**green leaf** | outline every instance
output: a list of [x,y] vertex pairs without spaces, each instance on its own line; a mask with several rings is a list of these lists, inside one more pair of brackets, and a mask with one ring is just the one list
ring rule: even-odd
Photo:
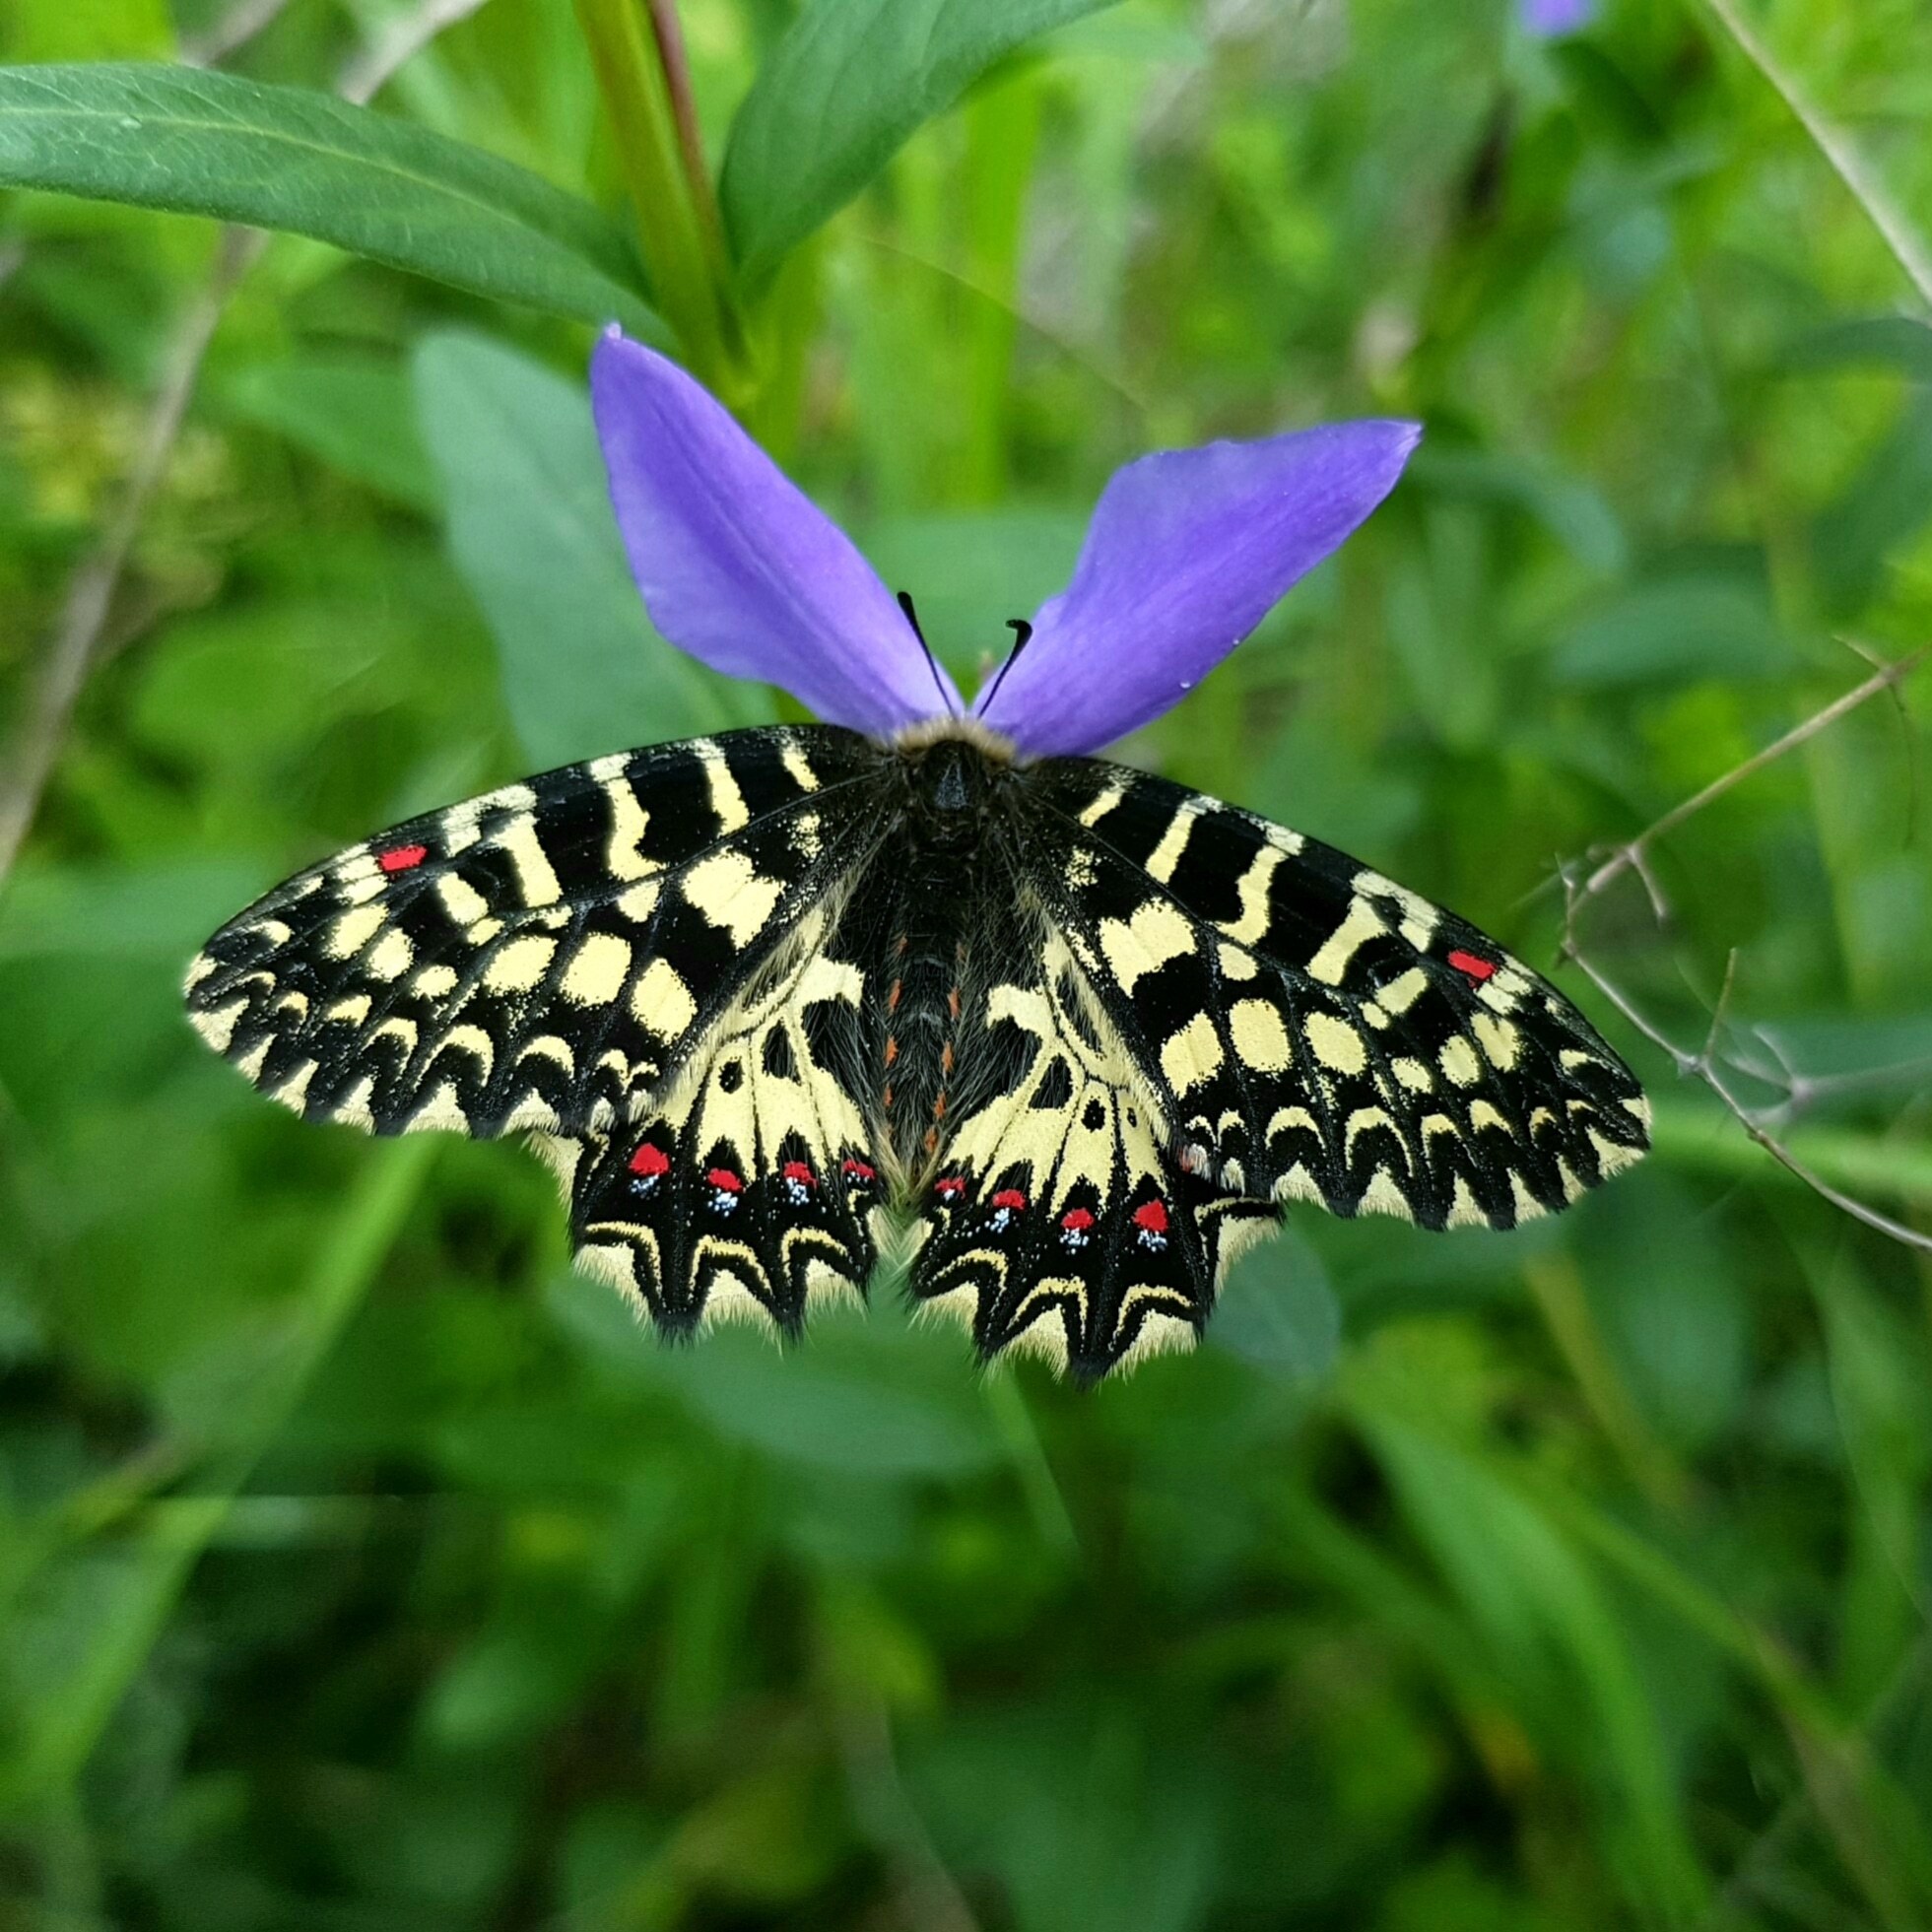
[[1573,1750],[1606,1798],[1601,1815],[1623,1883],[1670,1922],[1695,1916],[1704,1901],[1704,1880],[1686,1832],[1662,1730],[1627,1634],[1598,1576],[1530,1497],[1509,1481],[1502,1467],[1432,1429],[1413,1426],[1417,1410],[1397,1381],[1370,1363],[1350,1383],[1355,1414],[1405,1513],[1502,1673],[1518,1685],[1524,1708],[1538,1713],[1552,1747]]
[[652,628],[628,568],[613,515],[585,389],[522,356],[479,337],[447,332],[428,337],[415,358],[414,380],[420,428],[444,494],[448,545],[498,642],[506,702],[524,749],[545,766],[768,716],[758,688],[719,679],[668,644]]
[[1775,364],[1787,372],[1798,373],[1858,367],[1890,368],[1918,381],[1932,380],[1932,327],[1906,315],[1875,315],[1844,320],[1804,333],[1785,346]]
[[1233,1270],[1218,1301],[1209,1339],[1258,1367],[1292,1381],[1317,1382],[1334,1369],[1341,1344],[1341,1310],[1321,1259],[1294,1229],[1288,1230],[1245,1258]]
[[780,1355],[766,1337],[742,1329],[714,1330],[697,1350],[669,1350],[641,1331],[628,1306],[605,1286],[574,1273],[554,1283],[550,1299],[558,1320],[607,1372],[657,1397],[670,1393],[724,1437],[787,1461],[877,1480],[965,1475],[1001,1461],[1001,1443],[973,1385],[961,1374],[962,1341],[889,1305],[828,1313],[813,1321],[803,1347]]
[[1113,0],[812,0],[764,65],[732,127],[720,183],[725,220],[740,266],[753,277],[764,273],[862,188],[921,123],[944,110],[986,69],[1033,38],[1110,5]]
[[417,435],[407,374],[394,361],[362,355],[264,360],[223,386],[221,400],[234,416],[277,433],[341,473],[414,509],[432,510],[435,503],[435,481]]
[[1737,571],[1713,569],[1661,576],[1636,585],[1575,626],[1551,656],[1550,675],[1558,685],[1592,690],[1648,684],[1677,684],[1771,677],[1789,670],[1793,654],[1779,634],[1763,583]]
[[282,1347],[223,1417],[227,1445],[197,1479],[197,1493],[167,1499],[138,1516],[126,1539],[65,1544],[57,1516],[44,1519],[39,1535],[15,1546],[0,1580],[0,1705],[7,1712],[7,1757],[0,1765],[0,1810],[75,1778],[159,1637],[195,1565],[247,1477],[287,1423],[290,1413],[374,1280],[427,1176],[437,1147],[427,1138],[371,1153],[283,1320]]
[[31,869],[15,875],[0,899],[0,961],[80,959],[183,962],[217,921],[260,889],[258,869],[234,859],[193,857],[148,867]]
[[1884,437],[1841,494],[1820,513],[1813,531],[1813,554],[1821,594],[1832,613],[1849,617],[1882,592],[1888,557],[1915,536],[1932,516],[1932,395],[1918,391],[1890,434]]
[[210,217],[302,234],[470,292],[571,316],[656,333],[662,327],[639,294],[639,271],[620,231],[593,208],[505,161],[403,120],[318,93],[184,68],[131,63],[0,68],[0,183]]
[[1628,561],[1628,539],[1614,509],[1595,486],[1505,452],[1451,448],[1438,451],[1420,449],[1408,468],[1411,481],[1454,499],[1510,505],[1533,515],[1584,567],[1610,575],[1622,572]]

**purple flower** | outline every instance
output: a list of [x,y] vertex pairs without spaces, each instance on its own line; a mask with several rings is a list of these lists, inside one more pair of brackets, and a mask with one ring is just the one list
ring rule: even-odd
[[[1116,472],[1102,493],[1069,585],[1034,614],[1032,636],[1003,679],[988,682],[972,709],[1032,756],[1092,753],[1170,708],[1251,631],[1293,584],[1340,545],[1390,492],[1421,433],[1416,424],[1367,419],[1268,438],[1146,456]],[[678,366],[612,329],[598,346],[591,369],[592,398],[619,526],[651,619],[667,637],[716,670],[780,685],[825,719],[879,736],[963,708],[951,680],[925,657],[895,599],[852,545],[745,434],[721,405]]]
[[1596,0],[1522,0],[1521,15],[1526,31],[1539,37],[1558,37],[1580,31],[1590,23],[1596,13]]

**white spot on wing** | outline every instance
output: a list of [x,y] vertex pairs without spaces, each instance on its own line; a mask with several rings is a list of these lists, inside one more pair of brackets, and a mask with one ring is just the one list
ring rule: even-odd
[[712,739],[698,740],[693,747],[704,768],[711,807],[717,818],[719,833],[727,834],[743,828],[750,820],[750,813],[722,749]]
[[1186,800],[1175,810],[1164,833],[1145,863],[1144,869],[1154,878],[1164,883],[1170,881],[1179,863],[1198,818],[1213,808],[1213,801],[1198,795]]
[[613,934],[593,932],[586,935],[567,964],[560,988],[566,998],[585,1007],[605,1007],[617,999],[629,974],[632,959],[631,946]]
[[1126,785],[1123,780],[1113,779],[1077,815],[1081,824],[1091,828],[1118,806],[1126,794]]
[[681,888],[686,899],[713,925],[729,932],[735,946],[744,947],[762,930],[784,893],[784,881],[759,874],[748,855],[736,849],[722,849],[692,867],[682,880]]
[[1191,930],[1183,915],[1164,900],[1150,899],[1137,908],[1128,920],[1102,919],[1098,930],[1100,948],[1123,992],[1130,995],[1139,977],[1191,951],[1194,942]]
[[1236,1056],[1243,1065],[1263,1074],[1278,1074],[1290,1068],[1293,1056],[1288,1033],[1278,1010],[1268,1001],[1250,998],[1235,1002],[1230,1012],[1230,1032]]
[[1330,1071],[1345,1075],[1360,1074],[1366,1065],[1366,1049],[1361,1034],[1345,1021],[1324,1013],[1311,1013],[1303,1023],[1309,1044],[1321,1065]]
[[650,1030],[666,1040],[680,1037],[697,1017],[698,1006],[686,984],[669,962],[661,958],[651,960],[633,988],[632,1005],[635,1017]]
[[491,960],[484,973],[483,984],[489,990],[501,993],[518,993],[530,991],[540,983],[556,951],[556,942],[540,935],[523,935],[509,941]]
[[1163,1074],[1176,1094],[1182,1094],[1208,1081],[1222,1067],[1224,1056],[1221,1042],[1211,1018],[1205,1013],[1198,1013],[1168,1038],[1162,1050],[1161,1059]]
[[1239,915],[1233,922],[1221,922],[1221,929],[1229,938],[1250,945],[1266,936],[1271,924],[1270,888],[1273,875],[1286,855],[1280,846],[1269,842],[1257,850],[1240,880],[1237,889],[1240,907]]
[[1341,985],[1354,955],[1369,939],[1387,932],[1388,928],[1372,901],[1358,894],[1352,899],[1344,918],[1309,961],[1307,970],[1311,977],[1326,984]]

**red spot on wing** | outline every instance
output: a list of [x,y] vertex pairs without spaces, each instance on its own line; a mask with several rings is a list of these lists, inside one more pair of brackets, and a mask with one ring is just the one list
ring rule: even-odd
[[780,1170],[781,1178],[808,1186],[817,1185],[817,1178],[811,1167],[803,1162],[794,1161],[784,1165]]
[[935,1192],[944,1200],[951,1201],[956,1199],[966,1191],[966,1180],[957,1176],[948,1176],[939,1180],[935,1186]]
[[428,847],[419,843],[389,850],[378,855],[378,863],[384,874],[395,874],[418,867],[428,856]]
[[1131,1218],[1136,1226],[1151,1233],[1164,1234],[1168,1231],[1168,1215],[1164,1203],[1159,1200],[1152,1200],[1135,1210]]
[[640,1145],[632,1158],[629,1165],[632,1171],[642,1176],[656,1176],[668,1171],[670,1165],[669,1157],[653,1144],[647,1142]]
[[1015,1211],[1024,1211],[1028,1204],[1027,1198],[1023,1191],[1015,1189],[1004,1189],[995,1193],[991,1198],[991,1205],[996,1209],[1004,1208]]
[[847,1157],[841,1164],[841,1172],[849,1178],[862,1182],[871,1182],[877,1179],[876,1170],[866,1163],[855,1158]]
[[1060,1226],[1064,1229],[1077,1232],[1085,1232],[1095,1225],[1095,1216],[1089,1211],[1083,1208],[1075,1208],[1070,1210],[1061,1217]]
[[1491,978],[1498,969],[1494,963],[1462,950],[1454,950],[1447,955],[1447,964],[1479,984]]
[[744,1184],[740,1176],[730,1170],[720,1167],[713,1167],[706,1172],[706,1181],[712,1187],[731,1194],[741,1193]]

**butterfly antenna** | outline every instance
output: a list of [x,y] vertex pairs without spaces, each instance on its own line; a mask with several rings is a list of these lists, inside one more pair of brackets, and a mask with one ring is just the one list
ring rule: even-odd
[[1033,635],[1033,627],[1028,620],[1015,619],[1007,621],[1007,625],[1015,633],[1014,641],[1005,659],[983,696],[975,700],[975,709],[983,711],[990,703],[1012,666]]
[[956,703],[919,623],[911,594],[900,589],[897,594],[898,603],[919,644],[931,672],[935,686],[949,714],[958,716]]

